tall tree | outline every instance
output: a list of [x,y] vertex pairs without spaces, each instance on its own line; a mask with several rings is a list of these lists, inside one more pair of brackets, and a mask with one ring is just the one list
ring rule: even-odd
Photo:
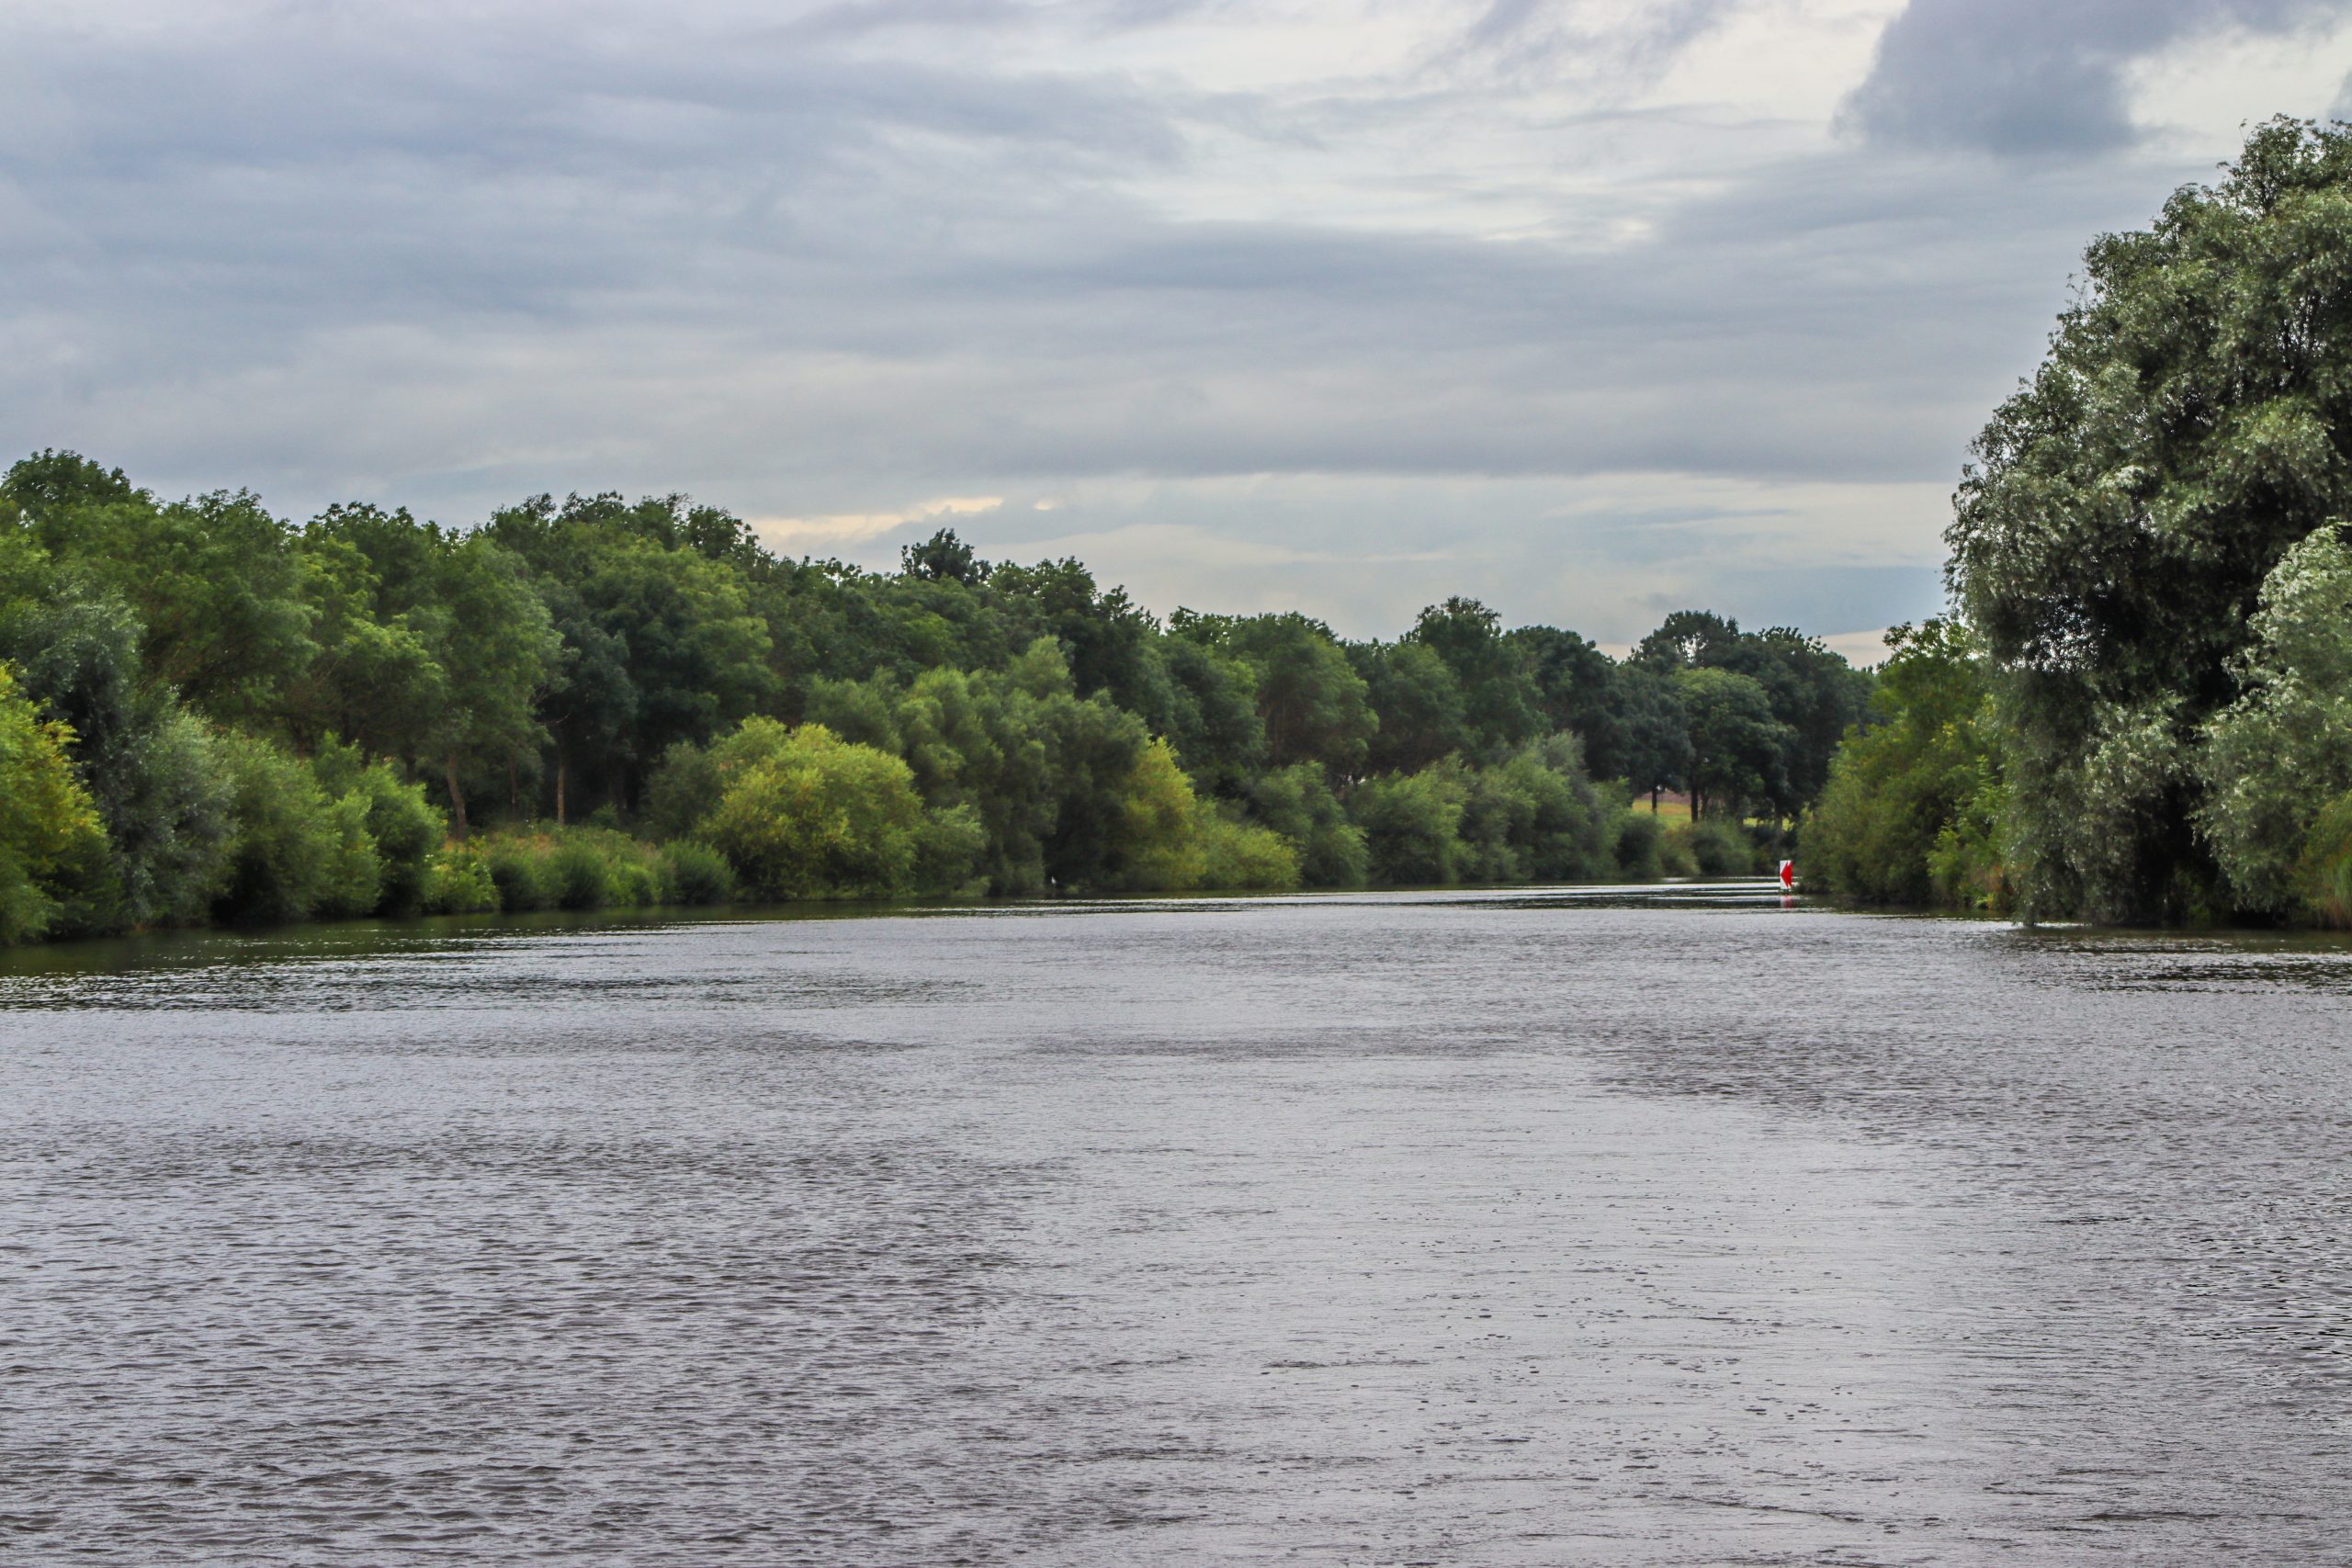
[[2000,408],[1975,443],[1950,532],[1951,583],[1994,660],[2012,785],[2012,838],[2029,908],[2117,919],[2185,915],[2223,895],[2211,858],[2194,825],[2208,789],[2198,766],[2198,731],[2242,689],[2238,663],[2262,583],[2291,546],[2352,511],[2352,380],[2343,374],[2345,344],[2352,342],[2352,130],[2278,120],[2257,128],[2219,184],[2179,190],[2149,230],[2103,236],[2088,248],[2081,288],[2032,380]]

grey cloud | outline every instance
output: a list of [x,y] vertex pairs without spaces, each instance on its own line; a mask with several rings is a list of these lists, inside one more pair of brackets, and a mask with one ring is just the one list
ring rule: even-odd
[[[1191,526],[1276,530],[1355,559],[1467,540],[1455,565],[1374,569],[1324,610],[1358,629],[1390,628],[1435,573],[1487,592],[1522,581],[1625,583],[1766,618],[1727,577],[1693,576],[1590,524],[1547,521],[1545,488],[1629,469],[1730,479],[1948,483],[1975,423],[2034,357],[2083,238],[2146,217],[2186,170],[2113,156],[2015,168],[1875,145],[1726,164],[1709,148],[1702,175],[1652,195],[1648,237],[1578,244],[1575,209],[1510,243],[1398,226],[1174,217],[1153,182],[1190,174],[1204,129],[1228,142],[1396,138],[1476,110],[1482,87],[1353,83],[1314,103],[1187,95],[1163,81],[1042,70],[1048,49],[982,50],[998,25],[969,6],[966,39],[915,59],[758,28],[556,29],[529,11],[450,27],[388,17],[356,32],[305,22],[120,42],[18,28],[0,73],[0,448],[76,446],[170,491],[251,481],[292,512],[348,496],[419,503],[455,522],[537,489],[685,489],[754,514],[884,511],[926,497],[1145,481],[1222,497],[1226,475],[1290,475],[1301,497],[1287,512],[1197,510]],[[1885,605],[1811,623],[1827,632],[1907,616],[1933,568],[1870,564],[1835,581]],[[1148,26],[1183,7],[1174,0],[1024,7],[1002,28]],[[1537,6],[1498,20],[1495,48],[1548,48],[1599,13]],[[1696,6],[1602,41],[1629,59],[1705,20]],[[1667,118],[1619,118],[1626,141],[1648,148],[1676,133]],[[1390,485],[1413,503],[1365,504]]]
[[1653,73],[1738,8],[1740,0],[1652,0],[1629,15],[1620,6],[1593,5],[1590,0],[1490,0],[1442,63],[1475,60],[1507,73],[1534,73],[1591,80],[1642,78]]
[[1843,107],[1842,123],[1873,141],[1915,146],[1973,148],[2006,154],[2082,152],[2123,147],[2133,140],[2122,73],[2132,62],[2178,40],[2235,29],[2279,33],[2347,10],[2346,0],[1913,0],[1883,32],[1871,73]]

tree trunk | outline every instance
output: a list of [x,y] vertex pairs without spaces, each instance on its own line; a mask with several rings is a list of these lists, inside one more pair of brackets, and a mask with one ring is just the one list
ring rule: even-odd
[[455,836],[461,840],[469,836],[466,803],[458,780],[458,760],[454,752],[445,758],[445,775],[452,809],[452,818]]
[[566,793],[568,767],[564,754],[559,749],[556,759],[555,795],[554,802],[556,821],[559,827],[564,826],[566,819]]
[[510,753],[507,770],[509,775],[510,794],[510,809],[519,815],[519,783],[516,761],[514,755]]

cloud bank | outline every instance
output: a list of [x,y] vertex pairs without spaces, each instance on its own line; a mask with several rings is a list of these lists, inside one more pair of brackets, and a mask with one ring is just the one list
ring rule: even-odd
[[[944,517],[997,556],[1078,551],[1160,609],[1302,604],[1353,632],[1392,631],[1443,591],[1623,643],[1684,603],[1842,634],[1933,610],[1944,502],[1970,434],[2038,355],[2075,257],[2092,232],[2137,221],[2232,150],[2235,120],[2324,109],[2352,66],[2346,4],[2168,0],[2038,7],[1991,0],[842,0],[784,6],[100,4],[0,10],[0,435],[10,449],[74,446],[166,491],[251,483],[290,515],[344,498],[400,500],[457,523],[537,490],[683,490],[771,524],[779,544],[883,563]],[[2182,126],[2150,72],[2194,70],[2201,119]]]

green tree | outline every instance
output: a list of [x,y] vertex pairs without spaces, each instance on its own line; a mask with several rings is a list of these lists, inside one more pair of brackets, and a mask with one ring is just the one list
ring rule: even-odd
[[1575,632],[1541,625],[1518,627],[1505,635],[1522,669],[1542,723],[1552,731],[1571,733],[1579,739],[1593,778],[1629,779],[1633,770],[1624,719],[1612,697],[1615,663],[1597,647]]
[[1436,650],[1419,642],[1353,645],[1348,651],[1365,681],[1377,723],[1367,750],[1367,767],[1379,773],[1412,773],[1463,750],[1471,739],[1465,717],[1465,702],[1459,679]]
[[1674,674],[1677,694],[1688,716],[1691,753],[1689,773],[1693,818],[1704,816],[1710,808],[1737,819],[1744,803],[1781,798],[1785,791],[1783,765],[1790,728],[1775,718],[1766,689],[1751,677],[1715,668],[1684,668]]
[[1674,677],[1648,665],[1629,661],[1615,668],[1611,676],[1611,708],[1616,723],[1616,773],[1636,793],[1649,795],[1654,814],[1660,792],[1683,786],[1689,780],[1692,758],[1690,718]]
[[562,645],[520,558],[481,534],[445,540],[435,558],[435,589],[443,615],[437,660],[447,676],[447,699],[429,742],[441,762],[455,832],[463,839],[470,828],[462,778],[469,770],[511,765],[526,753],[535,758],[545,736],[536,701],[558,670]]
[[1999,759],[1991,710],[1987,666],[1975,641],[1955,622],[1937,619],[1891,629],[1885,641],[1890,651],[1872,699],[1872,726],[1854,731],[1836,757],[1826,786],[1803,822],[1801,843],[1807,884],[1877,903],[1982,902],[1996,898],[2001,889],[1993,821],[1999,814]]
[[2285,913],[2301,897],[2299,877],[2313,823],[2333,798],[2352,790],[2352,553],[2344,526],[2329,523],[2290,548],[2266,580],[2249,629],[2253,641],[2233,663],[2241,694],[2209,724],[2198,769],[2204,791],[2196,817],[2227,878],[2232,902],[2243,909]]
[[250,491],[218,492],[164,506],[121,476],[70,453],[44,452],[15,464],[0,485],[44,550],[135,609],[142,628],[142,660],[149,680],[172,689],[198,710],[223,723],[266,722],[278,716],[280,689],[290,674],[307,668],[316,653],[303,569],[292,551],[288,532]]
[[1495,761],[1540,732],[1544,723],[1538,697],[1518,649],[1503,637],[1498,614],[1476,600],[1455,596],[1423,610],[1404,641],[1434,651],[1453,674],[1461,700],[1463,742],[1477,761]]
[[1369,872],[1369,853],[1363,830],[1349,819],[1344,807],[1332,791],[1323,768],[1315,762],[1302,761],[1261,774],[1249,786],[1249,807],[1258,820],[1295,846],[1300,879],[1311,886],[1353,886],[1363,885]]
[[1950,533],[1952,582],[1993,660],[2007,752],[2012,835],[2029,909],[2123,919],[2187,915],[2227,897],[2197,825],[2209,790],[2197,738],[2236,698],[2260,587],[2290,549],[2324,523],[2352,513],[2352,382],[2341,375],[2342,347],[2352,333],[2352,131],[2277,120],[2257,128],[2221,183],[2179,190],[2150,230],[2102,236],[2086,252],[2084,281],[2034,378],[1999,409],[1976,442]]
[[1383,776],[1363,781],[1352,791],[1348,803],[1351,816],[1364,836],[1374,881],[1402,885],[1445,885],[1459,880],[1462,848],[1459,834],[1466,801],[1459,770],[1434,767],[1413,774]]
[[1294,612],[1224,621],[1191,616],[1193,626],[1216,627],[1213,644],[1245,662],[1253,672],[1252,694],[1263,732],[1267,766],[1281,770],[1305,761],[1319,764],[1340,778],[1351,777],[1363,766],[1376,723],[1366,682],[1323,624]]

